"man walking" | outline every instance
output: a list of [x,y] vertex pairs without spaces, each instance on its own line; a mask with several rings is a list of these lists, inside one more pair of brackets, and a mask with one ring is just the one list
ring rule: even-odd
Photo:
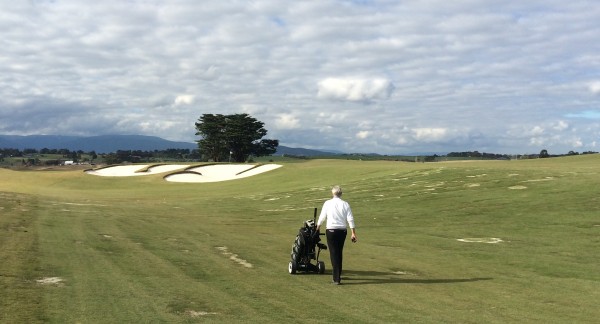
[[355,230],[354,218],[349,204],[345,201],[341,199],[342,193],[342,189],[336,185],[331,190],[333,198],[325,202],[322,208],[317,224],[317,231],[319,231],[321,224],[326,220],[326,234],[332,266],[333,274],[333,284],[337,285],[341,284],[341,279],[343,255],[343,249],[347,233],[346,222],[351,230],[351,238],[353,243],[357,241]]

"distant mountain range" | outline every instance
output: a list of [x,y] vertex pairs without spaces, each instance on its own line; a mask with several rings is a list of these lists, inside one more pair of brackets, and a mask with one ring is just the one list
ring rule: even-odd
[[86,137],[78,136],[44,135],[16,136],[4,135],[0,135],[0,148],[33,149],[39,150],[44,148],[53,149],[68,149],[72,151],[81,150],[85,152],[94,151],[98,153],[106,153],[115,152],[118,150],[140,150],[144,151],[163,150],[171,148],[180,149],[193,149],[198,147],[195,143],[178,142],[170,141],[157,137],[152,136],[132,135],[107,135]]
[[[119,150],[135,150],[148,151],[172,149],[188,149],[192,150],[198,148],[197,143],[171,141],[163,139],[159,137],[139,135],[107,135],[86,137],[80,136],[40,135],[19,136],[13,135],[0,135],[0,148],[9,148],[22,150],[27,149],[33,149],[40,150],[45,148],[50,149],[67,149],[71,151],[76,151],[81,150],[85,152],[95,151],[97,153],[108,153],[115,152]],[[300,148],[293,148],[279,145],[276,155],[289,154],[287,155],[310,156],[339,154],[339,152],[329,152]]]

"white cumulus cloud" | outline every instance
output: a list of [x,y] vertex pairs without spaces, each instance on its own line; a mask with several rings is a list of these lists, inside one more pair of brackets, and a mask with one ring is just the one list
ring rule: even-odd
[[296,117],[290,114],[280,114],[276,120],[275,123],[277,128],[280,129],[295,129],[300,127],[300,120]]
[[176,106],[177,105],[188,105],[193,103],[195,97],[192,95],[180,95],[176,97],[174,102]]
[[581,139],[579,138],[575,139],[571,142],[571,144],[572,146],[576,148],[581,148],[583,145],[583,143]]
[[370,136],[371,132],[367,131],[360,131],[356,134],[356,138],[361,139],[365,139]]
[[588,87],[589,91],[594,94],[600,94],[600,81],[589,82]]
[[417,128],[413,129],[413,136],[419,141],[428,142],[442,141],[441,140],[445,139],[448,133],[448,129],[444,128]]
[[321,80],[318,84],[318,98],[353,101],[368,101],[378,99],[388,99],[393,91],[394,87],[391,81],[383,78],[334,78],[332,77]]
[[563,131],[569,128],[569,124],[564,121],[561,120],[554,125],[553,129],[559,131]]
[[540,126],[536,126],[532,129],[530,130],[530,134],[534,136],[542,135],[544,132],[544,128]]

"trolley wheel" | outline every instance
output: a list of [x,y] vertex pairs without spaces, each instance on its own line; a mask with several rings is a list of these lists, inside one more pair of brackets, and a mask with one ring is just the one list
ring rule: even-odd
[[324,274],[325,270],[325,263],[323,261],[319,261],[317,264],[318,273],[320,274]]
[[297,271],[297,262],[295,260],[291,260],[293,261],[290,261],[288,266],[288,270],[290,274],[295,274]]

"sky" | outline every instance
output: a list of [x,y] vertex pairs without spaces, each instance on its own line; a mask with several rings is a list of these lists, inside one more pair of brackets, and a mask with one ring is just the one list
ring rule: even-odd
[[135,134],[157,136],[170,140],[192,142],[199,139],[194,125],[202,114],[248,114],[265,124],[268,139],[279,139],[280,145],[356,153],[399,154],[413,152],[452,152],[473,151],[511,154],[538,153],[545,148],[551,154],[600,150],[600,3],[596,0],[325,0],[305,1],[265,0],[114,0],[92,1],[70,0],[0,1],[0,135],[78,135]]

